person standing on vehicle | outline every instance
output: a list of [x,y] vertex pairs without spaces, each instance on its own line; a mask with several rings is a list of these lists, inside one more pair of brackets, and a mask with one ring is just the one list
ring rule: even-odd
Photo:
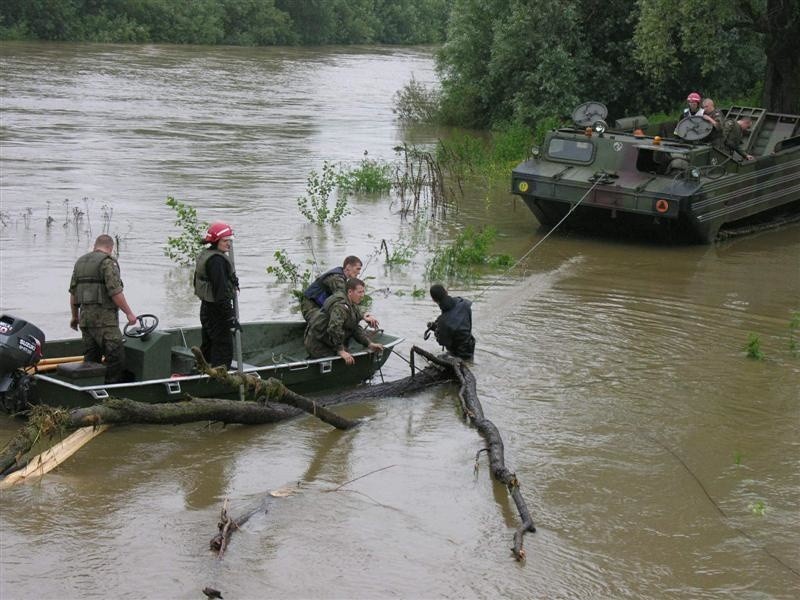
[[428,323],[428,329],[433,331],[437,342],[453,355],[464,360],[472,360],[474,353],[475,339],[471,332],[472,324],[471,301],[458,297],[452,297],[441,284],[433,284],[430,289],[431,298],[435,301],[441,310],[441,313],[434,322]]
[[112,256],[114,241],[109,235],[104,234],[97,237],[92,251],[80,257],[74,266],[69,289],[71,312],[70,327],[75,330],[80,329],[84,347],[84,360],[99,363],[105,357],[106,372],[105,379],[106,383],[116,383],[122,381],[125,361],[123,341],[119,325],[118,311],[122,310],[126,317],[128,325],[136,325],[137,317],[128,304],[124,294],[119,265],[116,259]]
[[723,118],[721,110],[714,106],[714,101],[710,98],[703,98],[703,119],[709,122],[713,128],[709,134],[707,140],[714,144],[718,144],[720,139],[722,138],[722,124]]
[[[356,256],[350,255],[344,259],[343,266],[330,269],[318,277],[304,290],[301,305],[301,311],[304,319],[308,324],[320,310],[328,298],[338,291],[344,292],[346,281],[351,278],[358,278],[362,268],[362,260]],[[361,316],[371,327],[376,328],[379,324],[376,318],[367,312]]]
[[358,306],[365,296],[365,284],[360,279],[353,277],[347,280],[344,291],[338,291],[328,298],[321,309],[312,317],[312,321],[307,325],[304,337],[304,345],[310,356],[316,358],[338,355],[349,365],[355,364],[354,357],[346,350],[350,339],[354,339],[371,351],[383,351],[383,346],[371,341],[359,324],[361,316]]
[[238,291],[239,283],[229,253],[233,238],[233,229],[225,222],[215,222],[210,225],[202,241],[209,245],[201,251],[197,258],[194,276],[194,293],[201,299],[200,318],[202,329],[201,351],[207,362],[212,366],[223,366],[229,370],[233,357],[233,329],[239,326],[235,316],[233,304],[234,296]]
[[701,98],[700,94],[696,92],[692,92],[687,97],[687,107],[683,111],[681,119],[693,116],[703,116],[704,110],[701,106]]

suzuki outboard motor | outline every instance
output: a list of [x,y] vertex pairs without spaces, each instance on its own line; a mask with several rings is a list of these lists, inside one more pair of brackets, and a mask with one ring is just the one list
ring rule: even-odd
[[7,411],[16,412],[27,408],[32,399],[32,390],[33,378],[25,372],[25,368],[36,365],[42,357],[45,336],[41,330],[24,320],[8,315],[1,315],[0,320],[0,402]]

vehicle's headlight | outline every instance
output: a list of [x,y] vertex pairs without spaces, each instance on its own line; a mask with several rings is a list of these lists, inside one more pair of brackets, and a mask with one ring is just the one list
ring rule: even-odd
[[607,126],[606,122],[602,120],[598,120],[593,124],[593,128],[595,132],[599,135],[601,135],[607,130]]

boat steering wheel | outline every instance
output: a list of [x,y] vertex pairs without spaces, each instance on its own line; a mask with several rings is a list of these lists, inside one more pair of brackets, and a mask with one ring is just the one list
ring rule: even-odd
[[126,324],[123,330],[124,336],[135,339],[143,338],[147,336],[155,330],[159,323],[159,319],[154,315],[148,314],[137,315],[137,325]]

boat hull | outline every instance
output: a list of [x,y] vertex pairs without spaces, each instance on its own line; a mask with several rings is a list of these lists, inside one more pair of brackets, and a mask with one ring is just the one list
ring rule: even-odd
[[[145,340],[126,339],[126,365],[135,380],[126,383],[106,384],[96,374],[85,377],[70,376],[65,368],[33,375],[35,386],[34,396],[39,403],[66,408],[78,408],[97,404],[111,397],[122,397],[147,403],[175,402],[191,397],[238,398],[238,391],[204,375],[193,372],[190,347],[200,345],[200,328],[180,328],[155,332]],[[301,342],[306,323],[263,322],[243,324],[243,372],[263,378],[275,377],[295,392],[305,394],[331,390],[369,380],[384,364],[392,350],[403,339],[380,332],[374,334],[373,340],[385,346],[383,353],[371,353],[358,343],[351,344],[350,350],[355,360],[354,365],[346,365],[340,357],[334,356],[317,359],[309,358]],[[81,340],[58,340],[46,342],[44,361],[81,354]]]

